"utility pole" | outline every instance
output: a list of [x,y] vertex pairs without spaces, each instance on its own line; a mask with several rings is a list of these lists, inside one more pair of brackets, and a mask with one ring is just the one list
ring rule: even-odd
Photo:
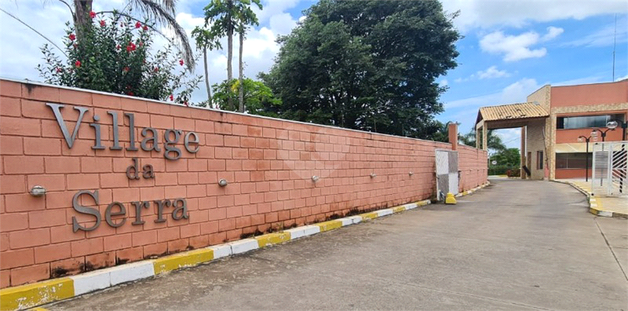
[[617,21],[617,14],[615,14],[615,20],[614,39],[613,55],[612,72],[612,82],[616,81],[615,80],[615,64],[616,46],[616,39]]

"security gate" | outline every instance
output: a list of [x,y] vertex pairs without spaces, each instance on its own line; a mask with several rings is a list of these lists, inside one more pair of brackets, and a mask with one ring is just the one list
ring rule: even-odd
[[440,201],[444,200],[447,193],[458,194],[458,184],[459,180],[458,165],[458,155],[457,151],[437,149],[435,154],[436,178],[436,182],[437,200]]
[[627,157],[628,151],[628,141],[621,141],[617,142],[610,142],[594,143],[593,148],[593,167],[592,171],[591,188],[594,194],[610,196],[628,196],[628,183],[627,179],[628,165]]

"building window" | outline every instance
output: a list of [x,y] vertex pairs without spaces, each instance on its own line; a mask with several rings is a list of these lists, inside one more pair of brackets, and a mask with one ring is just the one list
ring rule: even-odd
[[618,115],[602,115],[584,116],[562,117],[557,117],[557,129],[573,129],[586,128],[605,127],[608,122],[612,120],[622,120],[623,116],[620,114]]
[[542,170],[543,168],[543,151],[537,151],[537,159],[536,166],[537,170]]
[[[587,161],[586,153],[556,153],[556,169],[586,169],[586,159]],[[588,162],[589,167],[591,167],[592,159],[591,153],[590,155],[589,153]]]

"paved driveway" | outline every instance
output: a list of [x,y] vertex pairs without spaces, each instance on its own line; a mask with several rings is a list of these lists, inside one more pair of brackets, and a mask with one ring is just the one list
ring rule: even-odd
[[585,197],[566,184],[539,181],[499,180],[484,190],[460,199],[457,206],[433,205],[426,209],[410,211],[235,257],[224,259],[197,267],[83,296],[73,300],[46,306],[49,310],[209,310],[219,309],[242,310],[346,310],[360,309],[396,310],[405,309],[478,310],[495,309],[502,310],[555,309],[578,310],[628,310],[628,220],[600,218],[588,213]]

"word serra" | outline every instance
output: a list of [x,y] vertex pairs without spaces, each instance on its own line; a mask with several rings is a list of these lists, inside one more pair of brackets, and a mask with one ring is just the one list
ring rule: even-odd
[[[163,156],[169,160],[179,160],[182,154],[182,149],[192,154],[196,153],[200,150],[198,134],[192,131],[186,132],[176,129],[166,129],[162,138],[163,146],[160,142],[160,137],[157,129],[150,127],[143,128],[140,133],[140,137],[136,137],[134,113],[123,113],[123,118],[128,119],[128,145],[125,149],[120,144],[120,120],[117,111],[106,111],[111,119],[111,131],[113,135],[112,145],[108,146],[110,150],[124,150],[138,153],[140,149],[147,152],[163,152]],[[153,204],[157,210],[157,218],[153,221],[157,223],[166,222],[164,215],[164,210],[167,206],[173,209],[171,216],[173,220],[189,219],[186,198],[177,198],[172,200],[167,199],[150,201],[136,201],[130,202],[132,207],[135,211],[135,220],[131,225],[141,225],[146,222],[141,219],[142,209],[147,209]],[[72,202],[73,209],[78,213],[93,216],[95,223],[88,227],[80,224],[74,215],[72,218],[73,224],[73,231],[91,231],[97,229],[103,218],[98,209],[81,205],[80,196],[90,197],[97,207],[99,203],[97,188],[93,191],[85,190],[78,191],[73,197]],[[88,108],[79,106],[73,107],[79,114],[71,134],[61,112],[65,105],[50,103],[46,103],[54,115],[68,148],[72,149]],[[104,213],[105,222],[112,227],[119,227],[125,224],[126,218],[120,219],[116,222],[111,216],[126,216],[128,210],[122,203],[114,201],[107,206]],[[146,164],[141,167],[141,174],[137,158],[132,158],[132,164],[125,170],[128,180],[138,180],[141,176],[146,179],[154,178],[154,171],[152,165]],[[95,113],[89,126],[93,128],[94,138],[93,150],[103,150],[107,148],[102,144],[100,116]],[[183,149],[177,146],[182,139]]]

